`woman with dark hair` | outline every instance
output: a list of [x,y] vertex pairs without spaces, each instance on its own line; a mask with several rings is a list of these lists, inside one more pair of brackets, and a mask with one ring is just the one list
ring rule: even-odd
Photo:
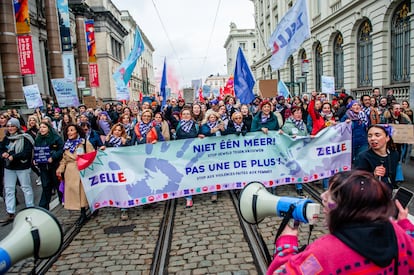
[[[58,189],[59,181],[55,173],[63,154],[63,141],[60,135],[57,134],[49,124],[45,122],[41,122],[39,128],[39,133],[35,139],[34,156],[33,163],[39,167],[42,189],[42,193],[39,206],[48,210],[52,195],[53,189]],[[59,202],[62,202],[62,194],[58,191]]]
[[260,109],[254,117],[252,123],[251,128],[251,132],[260,131],[261,131],[265,134],[267,134],[269,130],[279,130],[280,128],[276,115],[272,112],[273,106],[271,102],[266,100],[260,103]]
[[[405,274],[410,274],[414,268],[414,263],[412,259],[412,251],[414,251],[414,225],[407,219],[408,209],[402,207],[398,200],[394,202],[391,198],[391,190],[383,183],[379,181],[369,172],[357,170],[346,172],[341,172],[331,177],[329,189],[321,195],[323,207],[326,218],[329,234],[318,239],[306,247],[301,253],[298,248],[298,227],[293,228],[287,225],[276,241],[276,254],[266,274]],[[394,221],[389,218],[395,214],[396,206],[399,211],[398,220]]]
[[355,164],[355,168],[373,173],[379,180],[383,182],[392,189],[396,187],[396,172],[399,159],[399,154],[392,139],[393,128],[389,125],[385,124],[371,125],[368,130],[368,139],[369,149],[359,154],[356,159]]
[[240,113],[242,114],[243,118],[243,122],[246,126],[248,131],[249,132],[251,128],[253,117],[253,116],[250,111],[249,106],[246,104],[242,104],[240,107]]
[[165,118],[162,112],[156,112],[154,116],[154,122],[155,126],[161,129],[161,133],[165,141],[169,141],[170,139],[170,127],[168,122]]
[[69,124],[64,131],[64,135],[65,143],[63,149],[63,157],[58,168],[56,170],[56,176],[59,178],[63,178],[65,183],[64,188],[64,208],[70,210],[80,210],[80,216],[76,222],[77,225],[82,225],[87,221],[86,210],[88,206],[88,202],[86,196],[80,177],[80,175],[77,164],[77,156],[94,151],[93,147],[89,141],[85,140],[85,134],[81,127],[75,124]]
[[198,103],[193,103],[191,110],[192,116],[194,120],[195,121],[197,122],[200,127],[201,125],[201,123],[204,117],[205,112],[202,109],[200,104]]
[[81,122],[80,125],[85,134],[85,139],[89,141],[96,151],[97,149],[104,150],[105,148],[104,143],[103,143],[99,134],[97,131],[91,128],[91,124],[88,122]]
[[[177,140],[182,139],[194,138],[198,137],[200,128],[197,122],[192,118],[191,109],[189,108],[183,108],[180,113],[180,119],[176,129],[176,138]],[[186,201],[186,208],[191,208],[193,205],[192,195],[185,197]]]

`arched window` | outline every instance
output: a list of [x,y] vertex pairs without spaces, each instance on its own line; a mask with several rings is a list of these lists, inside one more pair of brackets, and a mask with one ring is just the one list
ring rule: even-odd
[[369,20],[364,20],[361,25],[358,32],[357,51],[358,59],[357,57],[358,63],[358,87],[372,86],[372,35],[371,37],[372,28],[371,24]]
[[267,70],[268,70],[269,79],[273,79],[272,70],[271,66],[269,65]]
[[321,91],[321,77],[323,74],[323,67],[322,50],[322,46],[320,42],[319,41],[315,48],[315,88],[317,91]]
[[290,78],[291,86],[289,87],[293,87],[293,85],[295,81],[295,73],[294,64],[294,60],[293,56],[290,56],[289,58],[289,62]]
[[340,32],[335,36],[333,48],[334,58],[333,63],[334,61],[334,68],[335,88],[336,90],[341,89],[343,88],[344,84],[344,64],[343,43],[343,38]]
[[409,0],[405,0],[399,5],[394,14],[392,19],[391,36],[391,76],[392,82],[409,82],[410,78],[410,15],[409,17],[410,9],[410,5],[411,5]]
[[266,78],[266,72],[264,68],[262,68],[262,80],[265,80]]

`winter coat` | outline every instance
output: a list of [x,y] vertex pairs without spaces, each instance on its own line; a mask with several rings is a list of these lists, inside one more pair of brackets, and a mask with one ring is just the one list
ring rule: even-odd
[[88,203],[84,189],[80,177],[80,173],[78,169],[77,162],[77,152],[79,149],[83,152],[85,148],[87,153],[94,151],[93,147],[88,140],[87,142],[80,143],[74,153],[71,153],[68,149],[63,152],[63,157],[57,170],[57,172],[64,174],[64,203],[65,201],[64,207],[65,209],[74,210],[79,210],[88,207]]
[[261,119],[262,111],[259,111],[254,117],[252,122],[251,129],[250,131],[253,132],[257,131],[261,131],[262,128],[266,128],[269,130],[279,130],[280,128],[278,121],[275,114],[272,112],[270,112],[270,118],[264,123],[262,123]]
[[[398,274],[410,274],[414,267],[414,262],[412,259],[412,251],[414,251],[414,227],[407,218],[398,222],[392,222],[391,227],[388,223],[378,224],[373,222],[366,225],[352,225],[347,228],[343,229],[348,237],[348,242],[352,243],[353,249],[338,238],[339,234],[328,234],[318,239],[312,243],[302,252],[298,253],[298,240],[297,236],[285,235],[277,239],[274,258],[268,269],[267,274],[317,274],[321,275],[336,274],[394,274],[394,263],[395,259],[394,254],[398,252]],[[395,235],[396,239],[391,236]],[[382,267],[379,265],[386,265]]]

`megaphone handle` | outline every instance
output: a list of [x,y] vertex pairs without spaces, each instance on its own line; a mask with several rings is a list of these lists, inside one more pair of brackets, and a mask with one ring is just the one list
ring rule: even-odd
[[33,241],[33,253],[35,261],[39,259],[40,240],[39,232],[40,231],[36,228],[33,228],[31,231],[31,233]]
[[279,237],[286,226],[291,218],[293,217],[293,212],[296,206],[294,204],[290,204],[288,211],[287,210],[286,214],[283,219],[275,237],[275,242],[274,242],[275,244],[278,237]]

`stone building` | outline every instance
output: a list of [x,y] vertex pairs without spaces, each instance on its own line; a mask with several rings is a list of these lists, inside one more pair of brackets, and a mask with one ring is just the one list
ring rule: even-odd
[[[62,16],[56,6],[63,1],[55,0],[45,0],[43,1],[28,1],[29,22],[30,30],[25,35],[31,35],[35,73],[22,76],[20,71],[17,41],[18,36],[15,22],[13,1],[1,1],[0,6],[1,19],[0,24],[0,68],[0,106],[15,106],[25,108],[26,104],[23,92],[23,86],[37,84],[44,100],[56,102],[50,80],[64,77],[67,64],[61,59],[64,54],[73,56],[76,81],[80,76],[85,79],[86,87],[77,89],[80,100],[84,94],[90,94],[106,101],[116,100],[115,87],[112,74],[132,49],[137,24],[127,11],[121,11],[109,0],[68,0],[70,26],[65,30],[70,43],[61,43]],[[141,29],[145,50],[138,61],[130,81],[130,90],[132,99],[138,99],[139,91],[149,95],[155,92],[155,82],[153,70],[152,55],[155,50]],[[99,87],[90,87],[89,70],[90,62],[87,49],[85,33],[85,22],[88,18],[94,20],[96,50],[95,55],[99,78]]]
[[[272,72],[269,62],[271,52],[267,45],[270,36],[288,9],[293,5],[296,1],[252,0],[254,4],[257,35],[257,48],[252,70],[257,80],[266,79],[281,79],[292,86],[301,87],[290,92],[299,93],[314,90],[321,91],[321,75],[335,76],[335,87],[337,91],[344,90],[356,96],[371,92],[374,87],[379,87],[383,95],[392,88],[397,100],[408,99],[414,104],[414,85],[413,80],[414,52],[411,45],[414,38],[413,29],[412,9],[414,4],[409,0],[307,0],[311,32],[311,38],[305,41],[300,49],[293,54],[287,61],[284,67]],[[298,81],[305,79],[305,83],[298,85]]]

